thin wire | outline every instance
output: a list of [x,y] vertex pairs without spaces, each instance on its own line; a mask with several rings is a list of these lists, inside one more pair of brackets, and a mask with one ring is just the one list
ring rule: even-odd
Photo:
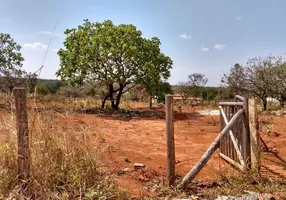
[[44,56],[41,67],[35,72],[39,72],[39,76],[37,77],[40,77],[41,71],[43,67],[47,54],[51,44],[55,31],[56,27],[56,25],[55,25],[53,30],[52,35],[49,41],[49,43]]

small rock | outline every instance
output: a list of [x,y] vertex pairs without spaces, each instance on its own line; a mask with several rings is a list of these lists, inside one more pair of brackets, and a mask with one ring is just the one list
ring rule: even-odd
[[260,195],[264,198],[262,199],[273,200],[275,199],[273,195],[268,193],[267,193]]
[[201,199],[197,196],[193,195],[191,195],[190,199],[192,200],[196,200]]
[[145,176],[141,175],[137,178],[142,182],[147,181],[149,181],[149,179],[144,177]]
[[134,170],[136,170],[140,169],[145,168],[145,165],[141,163],[134,163]]
[[128,172],[132,171],[133,170],[129,168],[125,168],[123,169],[118,171],[118,174],[121,174],[119,175],[124,174]]

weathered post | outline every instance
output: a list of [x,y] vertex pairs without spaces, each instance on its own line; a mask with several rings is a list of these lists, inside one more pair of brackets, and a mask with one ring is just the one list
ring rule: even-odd
[[14,96],[15,100],[16,118],[17,139],[18,141],[18,178],[19,182],[21,185],[24,193],[26,193],[30,175],[30,157],[29,144],[28,123],[27,105],[26,98],[26,88],[14,88],[13,91]]
[[166,114],[166,131],[167,151],[167,184],[170,186],[174,185],[175,181],[175,153],[174,134],[174,119],[173,100],[173,95],[168,94],[165,96]]
[[255,99],[249,99],[249,119],[250,137],[251,156],[251,169],[258,172],[260,171],[260,145],[259,143],[260,139],[258,123],[257,106],[257,100]]
[[244,126],[242,138],[242,147],[243,145],[242,151],[242,155],[244,159],[245,163],[245,171],[249,171],[251,167],[251,161],[250,138],[249,120],[249,113],[248,98],[245,98],[244,103],[244,114],[243,116]]

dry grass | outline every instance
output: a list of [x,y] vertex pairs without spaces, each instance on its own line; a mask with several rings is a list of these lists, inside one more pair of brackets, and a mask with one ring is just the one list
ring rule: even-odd
[[236,176],[230,175],[229,176],[221,175],[215,183],[211,183],[215,186],[210,188],[202,192],[207,199],[213,199],[220,195],[239,195],[243,194],[248,191],[260,193],[269,193],[274,195],[278,194],[282,194],[286,195],[286,183],[281,180],[277,178],[267,176],[259,177],[256,173],[250,172],[244,174],[240,174]]
[[[286,199],[286,183],[281,180],[277,178],[267,176],[261,177],[257,176],[254,172],[250,172],[245,174],[229,175],[219,175],[216,181],[208,182],[197,182],[195,181],[191,182],[186,191],[178,190],[176,187],[172,188],[167,187],[164,181],[160,181],[160,183],[156,185],[156,192],[149,195],[141,198],[146,200],[165,199],[194,199],[199,196],[202,199],[215,199],[219,196],[239,196],[246,193],[250,192],[254,192],[260,194],[272,194],[275,198],[280,199]],[[176,181],[176,186],[181,182],[181,178]]]
[[[90,145],[90,139],[93,132],[89,127],[79,127],[75,130],[68,126],[69,122],[68,115],[58,114],[52,111],[42,111],[41,113],[29,112],[30,141],[31,157],[31,176],[29,184],[31,191],[30,198],[35,199],[124,199],[126,194],[119,190],[113,182],[111,175],[105,174],[102,169],[99,162],[101,154],[100,150]],[[0,127],[1,131],[0,136],[0,199],[13,198],[19,199],[23,198],[19,189],[21,184],[17,183],[17,140],[15,126],[14,114],[7,112],[1,112],[0,117]],[[60,119],[62,123],[55,123]]]

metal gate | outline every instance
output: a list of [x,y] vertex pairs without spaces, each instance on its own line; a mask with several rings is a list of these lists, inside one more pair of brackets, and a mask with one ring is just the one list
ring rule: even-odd
[[242,171],[250,167],[250,134],[249,130],[248,109],[248,100],[240,96],[236,95],[234,100],[230,102],[220,102],[219,105],[220,111],[220,115],[221,131],[227,126],[235,114],[239,112],[241,113],[237,119],[233,122],[234,124],[230,130],[221,138],[220,143],[220,151],[219,155],[225,160]]

